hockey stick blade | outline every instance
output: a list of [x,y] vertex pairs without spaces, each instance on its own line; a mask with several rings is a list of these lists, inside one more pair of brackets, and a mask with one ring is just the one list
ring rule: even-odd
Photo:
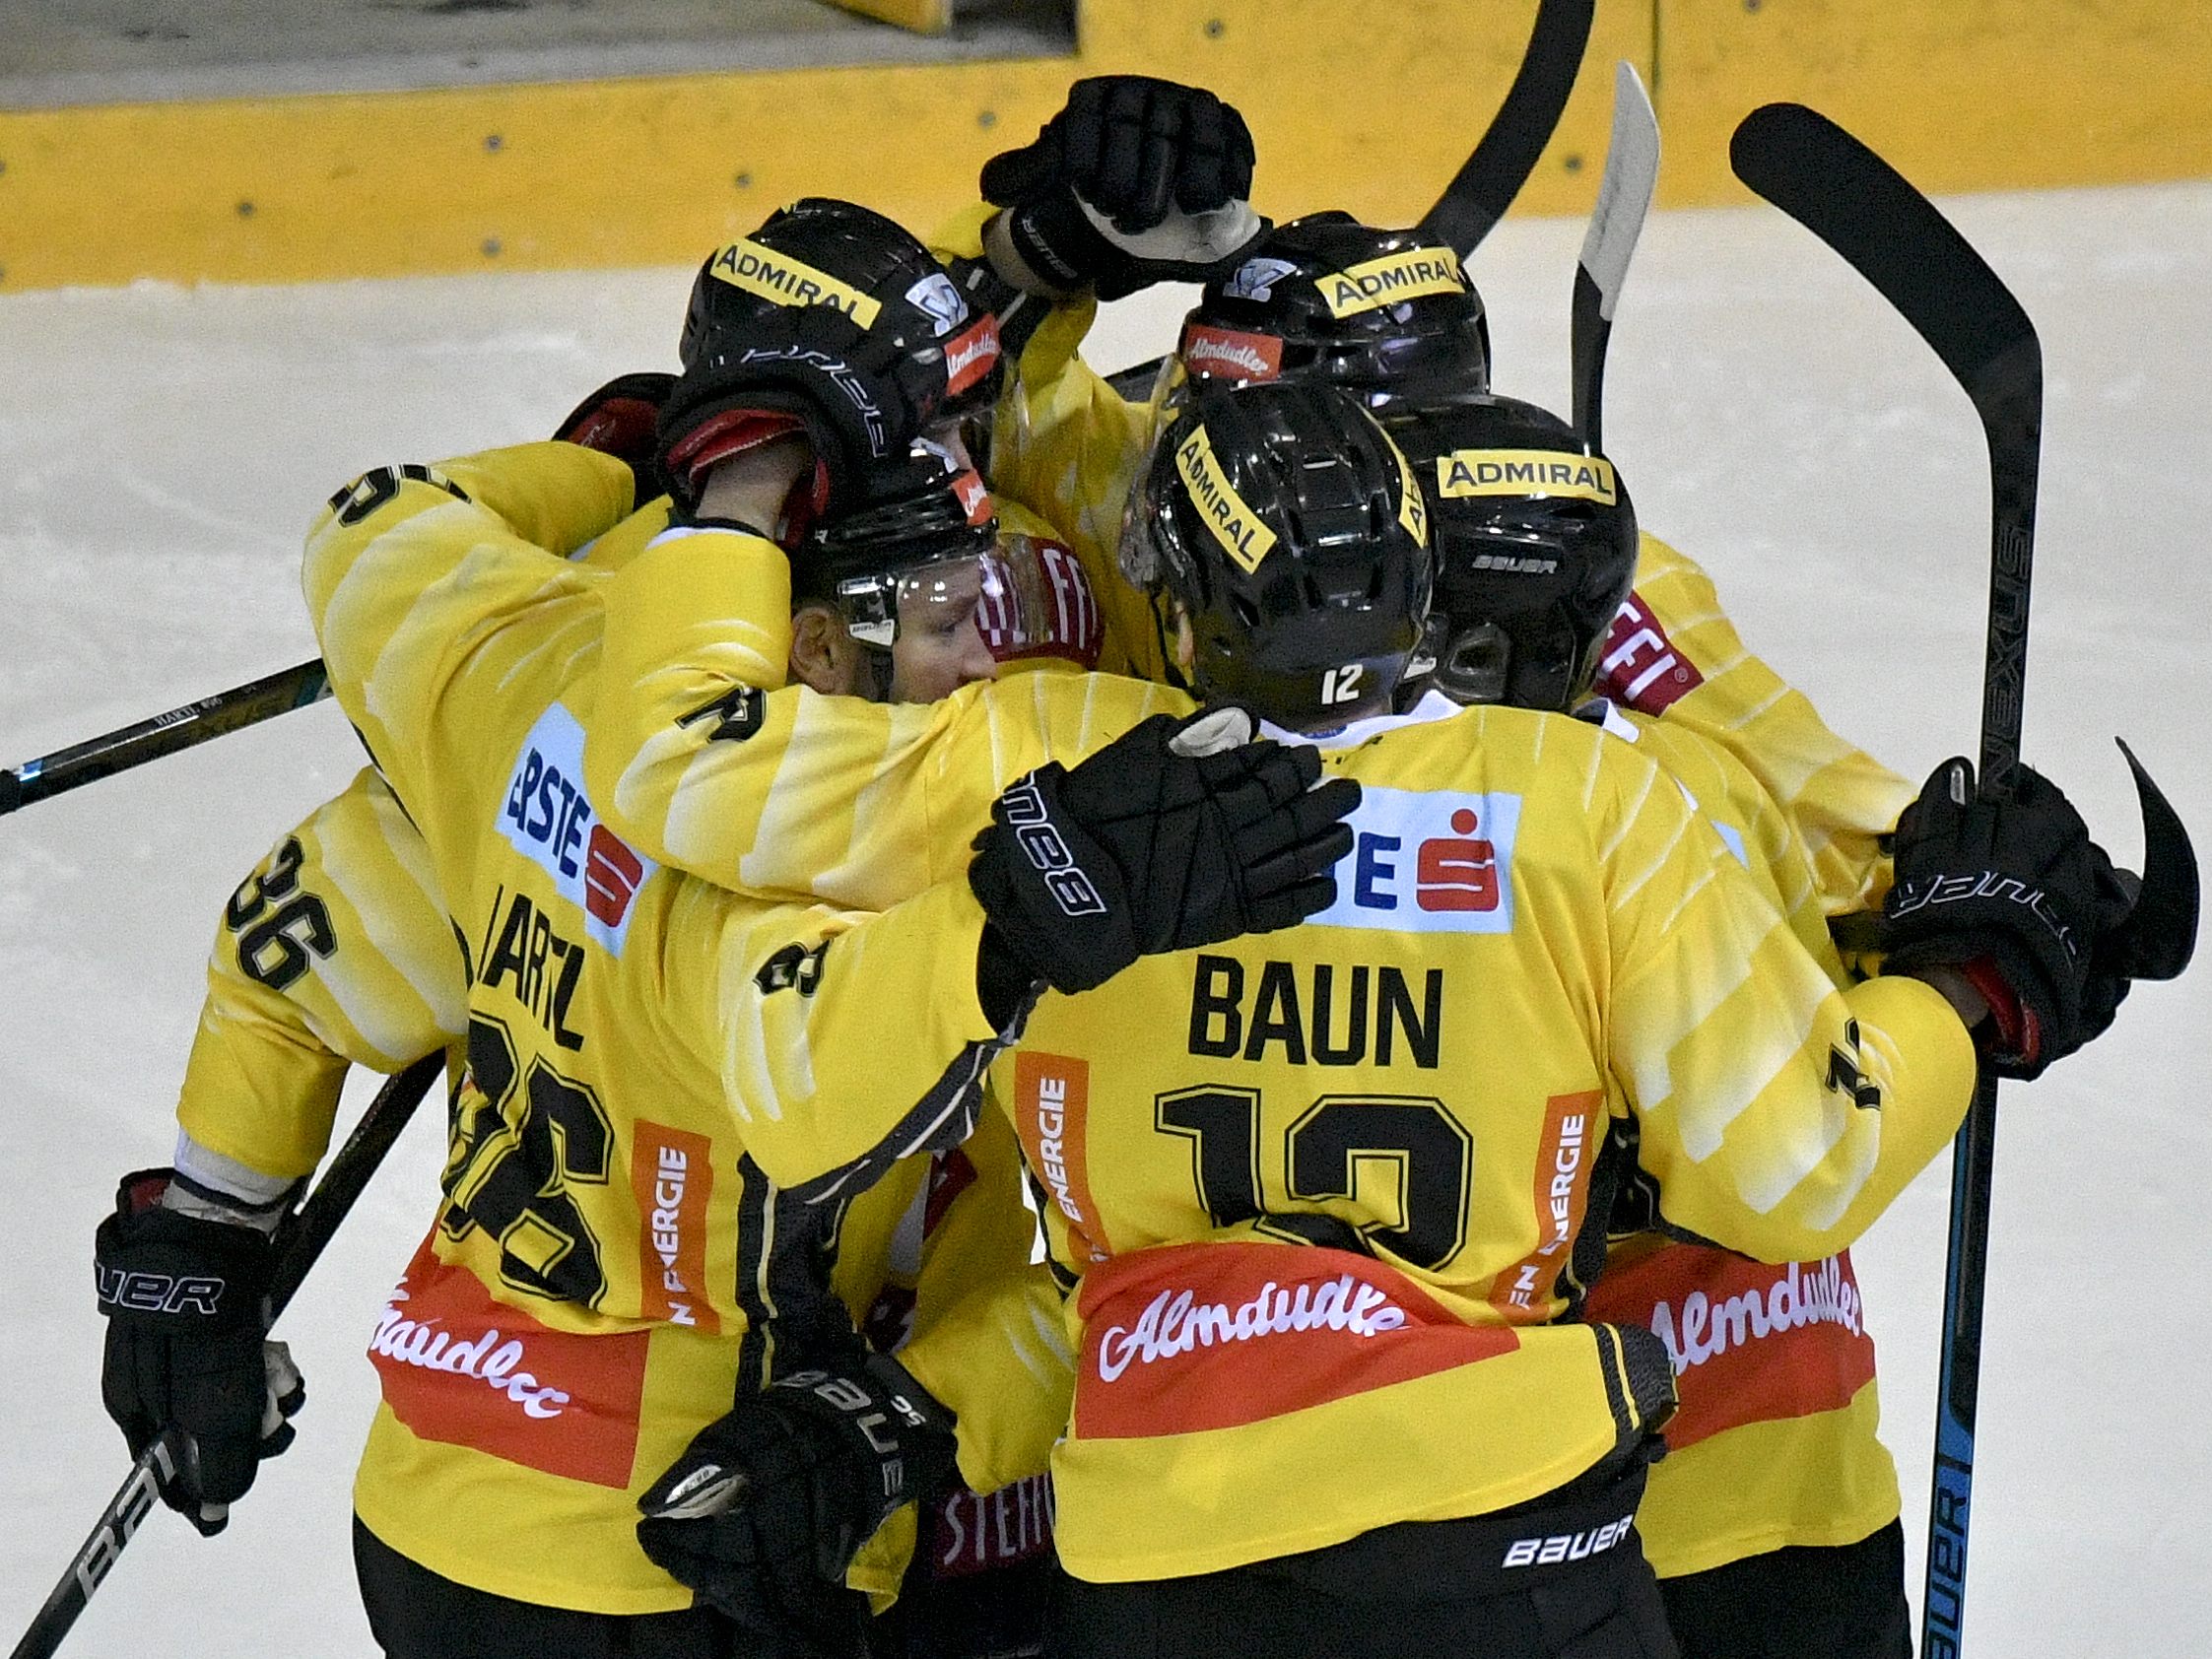
[[1526,182],[1558,125],[1578,75],[1594,17],[1595,0],[1540,0],[1525,55],[1499,110],[1472,154],[1422,220],[1419,228],[1465,256],[1471,254],[1502,219]]
[[[307,1199],[280,1229],[270,1294],[270,1323],[282,1312],[445,1065],[441,1050],[416,1061],[384,1083]],[[147,1446],[10,1654],[10,1659],[51,1659],[147,1516],[158,1506],[162,1485],[175,1478],[178,1460],[171,1434],[165,1432]]]
[[2111,944],[2119,968],[2129,979],[2165,980],[2178,977],[2191,960],[2198,930],[2200,899],[2199,871],[2190,838],[2179,818],[2127,743],[2117,743],[2133,775],[2144,824],[2144,868],[2126,920]]
[[1611,329],[1622,288],[1654,194],[1660,160],[1660,137],[1655,114],[1639,73],[1624,60],[1616,67],[1615,101],[1604,176],[1579,256],[1572,302],[1572,404],[1574,425],[1593,453],[1602,450],[1602,399],[1604,366]]

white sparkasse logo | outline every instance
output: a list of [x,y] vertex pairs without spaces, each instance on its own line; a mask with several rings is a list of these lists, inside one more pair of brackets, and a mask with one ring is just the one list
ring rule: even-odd
[[395,1289],[383,1307],[369,1353],[411,1366],[475,1378],[520,1407],[527,1416],[540,1420],[560,1417],[570,1396],[565,1391],[539,1382],[530,1371],[517,1369],[526,1355],[523,1343],[514,1337],[503,1340],[495,1326],[471,1342],[455,1342],[447,1331],[436,1330],[436,1320],[416,1321],[405,1317],[396,1305],[409,1299],[404,1289]]
[[1099,1374],[1106,1383],[1118,1379],[1133,1361],[1147,1364],[1205,1346],[1251,1341],[1281,1333],[1326,1328],[1365,1338],[1403,1328],[1408,1316],[1383,1292],[1346,1274],[1317,1288],[1306,1283],[1286,1292],[1269,1280],[1250,1300],[1234,1308],[1219,1302],[1198,1303],[1190,1291],[1162,1291],[1149,1303],[1133,1327],[1111,1326],[1103,1333],[1098,1361]]
[[1701,1290],[1684,1297],[1679,1319],[1671,1302],[1656,1302],[1649,1317],[1652,1330],[1664,1341],[1677,1376],[1728,1351],[1779,1332],[1820,1323],[1837,1324],[1856,1335],[1861,1334],[1860,1301],[1856,1288],[1844,1278],[1841,1262],[1833,1256],[1811,1266],[1789,1263],[1764,1293],[1756,1289],[1714,1302]]
[[941,338],[968,321],[969,310],[962,297],[948,276],[941,272],[936,272],[922,278],[905,292],[905,299],[932,318],[935,336]]
[[1271,298],[1272,285],[1283,278],[1297,274],[1297,266],[1291,262],[1271,257],[1256,257],[1242,263],[1223,291],[1225,296],[1264,301]]

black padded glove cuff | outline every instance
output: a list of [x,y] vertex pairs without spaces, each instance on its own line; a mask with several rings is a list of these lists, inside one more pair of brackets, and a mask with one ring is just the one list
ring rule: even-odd
[[174,1171],[151,1168],[124,1176],[118,1188],[116,1212],[101,1224],[96,1235],[96,1284],[101,1313],[150,1328],[208,1334],[250,1329],[257,1343],[271,1275],[271,1240],[251,1228],[189,1217],[161,1207],[160,1199]]

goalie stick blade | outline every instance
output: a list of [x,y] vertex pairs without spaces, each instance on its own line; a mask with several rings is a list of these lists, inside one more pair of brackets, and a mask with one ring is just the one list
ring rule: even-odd
[[1579,71],[1594,17],[1595,0],[1540,0],[1524,57],[1495,118],[1474,151],[1419,224],[1421,229],[1466,256],[1476,248],[1507,212],[1531,173],[1559,122]]
[[1641,232],[1654,195],[1660,157],[1660,136],[1654,112],[1641,78],[1631,63],[1622,60],[1616,66],[1614,109],[1604,176],[1580,253],[1572,301],[1572,421],[1592,452],[1602,449],[1602,400],[1604,367],[1612,321]]
[[1871,150],[1832,121],[1800,103],[1779,102],[1758,107],[1739,124],[1730,142],[1731,166],[1742,182],[1819,236],[1878,290],[1917,331],[1985,413],[1987,396],[2018,380],[2024,343],[2035,358],[2040,388],[2040,355],[2033,323],[1999,277],[1927,198]]

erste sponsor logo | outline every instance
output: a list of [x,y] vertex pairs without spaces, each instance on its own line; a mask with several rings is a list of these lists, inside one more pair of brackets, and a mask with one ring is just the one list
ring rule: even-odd
[[1313,925],[1397,931],[1504,933],[1511,931],[1513,912],[1510,864],[1522,799],[1518,794],[1411,791],[1369,785],[1350,820],[1355,841],[1348,861],[1337,866],[1337,900],[1307,920]]
[[626,844],[600,822],[583,788],[583,730],[569,710],[557,703],[548,708],[529,732],[513,766],[496,827],[508,843],[551,876],[560,894],[584,913],[586,933],[612,954],[622,955],[635,896],[657,865]]

